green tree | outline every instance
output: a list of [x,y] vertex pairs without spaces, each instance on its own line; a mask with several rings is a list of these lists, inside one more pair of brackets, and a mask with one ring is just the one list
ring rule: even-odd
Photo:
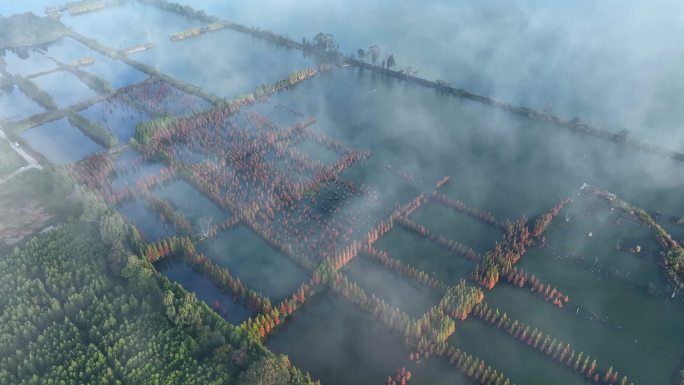
[[282,355],[280,359],[273,357],[263,357],[251,364],[245,372],[240,376],[240,385],[287,385],[290,381],[290,374],[285,365]]

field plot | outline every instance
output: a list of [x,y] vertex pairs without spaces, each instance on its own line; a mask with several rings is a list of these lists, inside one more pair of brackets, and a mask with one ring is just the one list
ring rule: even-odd
[[399,335],[392,334],[381,324],[369,315],[362,312],[352,304],[332,293],[325,293],[320,295],[298,313],[291,321],[276,332],[267,342],[267,346],[275,352],[286,354],[290,357],[292,363],[308,371],[323,383],[333,385],[362,383],[366,384],[383,383],[389,374],[393,374],[396,368],[405,363],[408,352]]
[[302,282],[308,281],[308,274],[300,267],[288,258],[261,239],[249,229],[243,226],[239,226],[231,231],[221,233],[214,239],[208,240],[198,245],[198,249],[212,259],[215,264],[226,267],[248,286],[271,298],[272,303],[276,303],[280,300],[293,294]]
[[68,72],[62,71],[58,71],[31,79],[38,87],[49,94],[53,99],[59,108],[64,108],[93,98],[97,95],[88,86],[83,83],[74,75]]
[[14,121],[23,119],[39,113],[44,112],[44,109],[39,105],[28,98],[17,86],[12,85],[6,90],[0,91],[0,121],[5,120]]
[[175,78],[200,87],[205,91],[223,97],[233,98],[250,92],[260,85],[273,83],[278,80],[286,78],[293,71],[313,66],[313,61],[303,57],[300,51],[287,50],[230,30],[223,30],[204,34],[198,37],[162,45],[133,55],[133,59],[154,67],[159,71]]
[[63,164],[72,163],[82,159],[88,155],[101,150],[102,148],[87,137],[76,128],[71,125],[66,118],[46,123],[40,126],[35,127],[22,132],[21,137],[26,140],[29,146],[41,153],[50,161],[57,164]]

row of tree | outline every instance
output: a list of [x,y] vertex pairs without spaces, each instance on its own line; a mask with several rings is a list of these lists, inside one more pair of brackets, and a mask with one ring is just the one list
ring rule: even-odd
[[412,373],[404,367],[396,368],[394,376],[388,376],[386,383],[388,385],[405,385],[409,382],[412,377]]
[[488,289],[492,289],[500,279],[511,271],[514,266],[532,243],[527,225],[527,218],[524,216],[511,223],[507,223],[506,230],[502,239],[496,243],[494,249],[490,250],[486,254],[477,265],[473,273],[473,279]]
[[429,358],[431,356],[445,357],[451,365],[453,365],[466,375],[481,384],[486,385],[510,385],[512,382],[506,376],[490,366],[484,360],[466,353],[458,348],[446,343],[442,343],[436,344],[427,340],[426,338],[421,337],[417,344],[417,352],[413,354],[413,360],[419,361],[421,357]]
[[471,248],[456,241],[448,239],[441,235],[435,235],[429,232],[429,231],[425,226],[418,224],[407,218],[400,218],[396,221],[403,226],[402,227],[426,238],[444,248],[458,255],[474,261],[478,261],[482,258],[478,253]]
[[395,258],[391,257],[386,251],[377,249],[371,246],[367,246],[362,249],[362,252],[390,269],[410,278],[423,285],[446,293],[447,285],[443,282],[430,274],[411,266],[403,263]]
[[[450,198],[445,195],[437,193],[437,191],[433,191],[433,193],[429,195],[430,199],[445,206],[449,207],[470,217],[488,224],[500,227],[503,227],[497,221],[493,214],[489,212],[482,211],[467,205],[464,202]],[[447,182],[444,179],[438,182],[438,187],[442,184]]]
[[[475,308],[474,313],[481,320],[506,332],[514,338],[543,353],[578,373],[596,382],[602,381],[607,384],[617,384],[619,374],[610,367],[601,376],[596,360],[581,352],[576,352],[569,344],[557,339],[546,333],[516,320],[512,320],[505,312],[501,313],[498,308],[492,309],[486,302]],[[628,382],[627,377],[623,376],[620,383],[624,384]]]
[[530,291],[541,294],[547,302],[548,301],[561,309],[569,300],[569,296],[565,295],[554,287],[549,284],[542,283],[539,278],[534,275],[528,276],[528,273],[523,270],[515,267],[506,275],[506,281],[520,288],[529,287]]
[[558,215],[559,211],[568,204],[572,202],[571,198],[566,198],[562,200],[547,213],[542,214],[540,217],[536,219],[534,227],[531,235],[537,238],[541,236],[552,222],[553,218]]

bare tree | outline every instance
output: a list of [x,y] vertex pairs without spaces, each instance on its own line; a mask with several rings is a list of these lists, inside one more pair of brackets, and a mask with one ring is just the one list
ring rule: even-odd
[[202,217],[198,222],[199,227],[200,231],[199,235],[203,238],[207,238],[209,237],[213,222],[213,216],[208,216],[210,217]]

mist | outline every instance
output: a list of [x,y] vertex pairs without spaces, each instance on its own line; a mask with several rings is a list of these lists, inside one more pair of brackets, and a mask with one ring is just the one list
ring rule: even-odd
[[[682,384],[684,359],[683,309],[684,243],[684,132],[681,128],[684,82],[684,4],[677,1],[636,2],[448,1],[333,1],[105,0],[67,4],[51,0],[0,3],[0,32],[17,21],[9,16],[32,12],[43,19],[22,18],[29,43],[6,40],[0,53],[0,252],[4,276],[24,274],[52,306],[48,318],[82,331],[77,345],[100,350],[103,363],[79,363],[124,382],[201,377],[213,383],[320,383],[499,384]],[[37,354],[39,336],[48,335],[47,322],[27,318],[32,328],[24,333],[6,326],[7,344],[0,346],[0,379],[25,384],[31,374],[43,380],[61,371],[59,359],[25,370],[20,358]],[[68,265],[80,260],[94,283],[82,290],[94,295],[80,302],[68,296]],[[128,354],[154,358],[166,350],[178,353],[183,370],[164,364],[138,375]],[[163,348],[112,349],[109,340],[164,332]],[[60,263],[22,272],[20,259],[50,260],[49,236],[60,241]],[[87,238],[93,237],[93,257],[77,256]],[[22,304],[1,303],[7,314],[24,314]],[[98,311],[110,318],[106,329],[96,325]],[[7,278],[7,288],[25,296],[19,284]],[[129,300],[141,315],[119,310]]]

